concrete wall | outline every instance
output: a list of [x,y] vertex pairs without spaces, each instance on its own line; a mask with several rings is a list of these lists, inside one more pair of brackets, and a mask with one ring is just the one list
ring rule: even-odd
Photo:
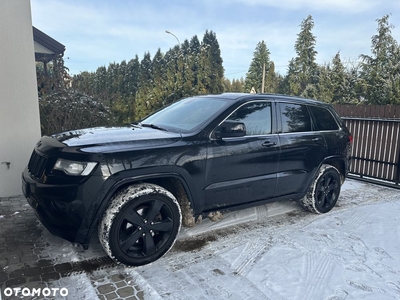
[[0,198],[22,194],[21,185],[21,174],[29,159],[31,153],[40,136],[40,123],[36,79],[31,12],[29,0],[0,0],[0,7]]

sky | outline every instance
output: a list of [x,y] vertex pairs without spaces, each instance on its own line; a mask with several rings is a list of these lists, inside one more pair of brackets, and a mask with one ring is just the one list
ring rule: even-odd
[[[98,67],[129,60],[138,55],[140,61],[146,52],[150,52],[152,58],[159,48],[164,53],[185,40],[189,40],[196,35],[201,42],[206,30],[211,30],[216,33],[220,48],[226,77],[232,79],[245,78],[258,43],[264,41],[270,51],[270,60],[274,62],[277,71],[284,76],[289,60],[296,56],[294,48],[301,22],[309,15],[313,16],[314,24],[313,33],[316,37],[317,63],[322,64],[330,62],[336,53],[340,52],[342,60],[347,65],[357,61],[360,54],[371,55],[371,37],[376,34],[377,26],[376,20],[390,14],[389,22],[395,26],[392,30],[392,36],[400,43],[400,1],[396,0],[247,0],[200,0],[196,1],[176,0],[165,1],[159,0],[144,1],[133,0],[31,0],[32,22],[34,26],[66,46],[64,58],[71,75],[86,71],[95,71]],[[167,30],[175,35],[167,34]]]

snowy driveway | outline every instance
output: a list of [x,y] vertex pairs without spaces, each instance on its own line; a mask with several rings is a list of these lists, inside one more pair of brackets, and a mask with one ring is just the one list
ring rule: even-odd
[[[68,287],[69,291],[68,299],[83,299],[125,297],[119,290],[124,284],[134,286],[136,299],[274,299],[400,299],[400,191],[371,184],[348,180],[343,187],[337,207],[328,214],[318,215],[306,212],[291,202],[276,203],[226,214],[221,221],[213,222],[207,219],[195,228],[183,229],[175,246],[167,255],[150,265],[134,268],[108,265],[103,269],[66,276],[57,280],[46,282],[47,286]],[[43,229],[38,243],[46,246],[41,249],[39,255],[59,265],[65,262],[82,261],[106,256],[96,238],[87,251],[49,234],[41,225],[36,225]]]

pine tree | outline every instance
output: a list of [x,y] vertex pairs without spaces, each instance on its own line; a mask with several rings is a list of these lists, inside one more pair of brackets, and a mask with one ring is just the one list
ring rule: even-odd
[[280,89],[284,94],[295,95],[297,96],[301,94],[300,78],[299,74],[300,72],[296,64],[296,60],[293,58],[289,61],[287,75]]
[[331,82],[332,88],[332,98],[331,103],[345,103],[350,101],[349,96],[351,92],[350,85],[350,75],[342,63],[339,51],[332,60]]
[[163,101],[163,105],[168,104],[182,97],[182,85],[183,83],[182,70],[179,66],[178,59],[179,61],[180,47],[176,46],[171,49],[166,53],[164,57],[165,63],[165,68],[166,80],[165,84],[166,90],[166,95]]
[[200,86],[199,92],[202,94],[217,94],[223,92],[223,86],[222,82],[224,77],[223,61],[221,55],[219,44],[217,40],[216,35],[213,31],[206,30],[203,39],[201,46],[200,58],[199,61],[200,65],[199,72],[197,78],[198,82]]
[[315,49],[316,41],[316,37],[311,33],[314,26],[314,22],[312,16],[309,15],[306,19],[303,20],[300,26],[301,30],[297,37],[295,45],[295,50],[297,55],[289,64],[288,76],[291,76],[288,80],[289,84],[289,92],[294,95],[300,95],[313,98],[316,93],[316,85],[318,82],[318,78],[317,74],[318,70],[316,62],[315,63],[317,52]]
[[241,79],[233,79],[231,87],[231,92],[234,92],[241,93],[245,92],[245,87],[244,89],[245,83],[243,78],[239,78]]
[[371,37],[371,49],[372,55],[361,55],[360,58],[362,59],[361,68],[361,76],[366,85],[366,89],[365,98],[368,103],[377,104],[387,104],[400,103],[399,94],[400,96],[399,83],[400,79],[399,52],[399,46],[396,40],[392,37],[391,32],[393,25],[389,24],[389,15],[385,15],[381,19],[377,19],[378,25],[377,34]]
[[181,50],[182,55],[180,56],[179,63],[181,65],[182,71],[182,97],[187,97],[195,94],[194,85],[194,72],[192,68],[193,62],[192,63],[193,57],[191,49],[191,45],[187,39],[182,43]]
[[197,35],[196,35],[191,38],[189,45],[188,62],[188,67],[190,68],[191,72],[191,77],[192,87],[191,94],[194,95],[199,94],[198,81],[199,64],[201,49],[201,45]]
[[124,106],[123,113],[119,117],[118,123],[130,123],[136,120],[134,111],[139,82],[139,75],[140,65],[138,56],[136,55],[134,59],[132,59],[127,63],[126,72],[124,78],[124,82],[126,93],[124,96]]
[[260,93],[262,89],[263,72],[263,68],[265,68],[265,72],[268,73],[270,68],[270,52],[266,45],[264,41],[260,41],[257,45],[255,50],[253,54],[253,58],[248,71],[246,74],[245,85],[245,91],[250,92],[254,88],[256,92]]
[[278,91],[278,77],[275,71],[275,65],[273,61],[270,61],[269,66],[266,72],[265,83],[265,93],[277,93]]
[[334,92],[333,91],[333,76],[334,76],[331,65],[329,64],[324,64],[326,65],[322,65],[318,66],[317,74],[318,78],[318,84],[316,87],[316,93],[315,98],[321,101],[327,102],[330,103],[332,102]]
[[151,57],[149,52],[146,52],[143,58],[140,63],[139,82],[139,89],[136,100],[135,105],[135,118],[143,118],[148,114],[153,111],[151,99],[152,97],[153,77],[152,66],[152,62]]
[[161,49],[159,49],[153,58],[152,63],[152,71],[153,75],[152,86],[152,98],[149,100],[152,110],[155,110],[163,106],[163,100],[167,93],[165,85],[166,80],[165,71],[165,66],[164,55],[161,51]]
[[97,98],[101,99],[106,105],[110,104],[108,92],[107,75],[107,70],[105,66],[100,66],[102,67],[97,68],[95,76],[94,91],[93,95]]

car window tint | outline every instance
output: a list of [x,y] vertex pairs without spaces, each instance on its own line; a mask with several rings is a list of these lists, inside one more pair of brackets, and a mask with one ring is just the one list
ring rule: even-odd
[[282,133],[295,132],[300,132],[311,131],[311,120],[306,106],[302,105],[286,103],[279,103],[281,115],[282,125]]
[[336,121],[330,112],[330,111],[324,108],[320,107],[313,106],[309,106],[310,109],[315,121],[316,129],[316,130],[320,131],[329,130],[336,130],[339,128],[337,123]]
[[222,99],[195,97],[187,98],[174,103],[164,108],[142,120],[141,123],[149,124],[153,124],[163,128],[166,128],[172,131],[181,132],[189,132],[202,126],[223,110],[230,103],[227,101]]
[[246,127],[246,135],[263,135],[271,133],[271,102],[252,102],[242,106],[233,113],[228,119],[229,120],[239,121],[244,123]]

